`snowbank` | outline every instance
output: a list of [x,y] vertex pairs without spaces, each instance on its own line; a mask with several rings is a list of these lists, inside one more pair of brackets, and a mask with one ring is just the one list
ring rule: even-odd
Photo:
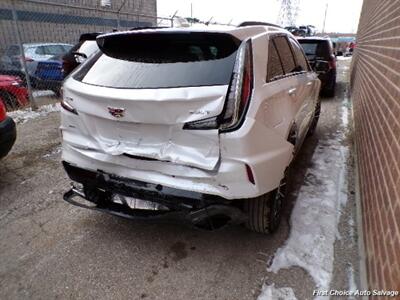
[[41,106],[38,110],[34,111],[30,108],[15,111],[7,113],[9,116],[13,118],[16,123],[18,123],[22,124],[30,120],[45,116],[52,112],[55,112],[60,111],[60,104],[58,103],[56,104],[52,104]]
[[285,287],[286,288],[275,288],[274,284],[270,285],[263,285],[262,292],[257,299],[258,300],[275,300],[279,299],[292,300],[297,300],[297,299],[294,294],[293,289]]
[[[278,249],[268,270],[275,273],[282,269],[298,266],[306,270],[313,279],[318,289],[329,290],[334,266],[334,244],[336,239],[340,239],[338,228],[341,208],[347,201],[347,173],[348,147],[343,144],[343,135],[340,131],[319,142],[312,158],[312,165],[306,172],[304,185],[300,188],[291,218],[291,231],[289,237],[284,246]],[[341,120],[344,131],[347,129],[349,109],[343,104]],[[350,278],[351,283],[354,280]]]

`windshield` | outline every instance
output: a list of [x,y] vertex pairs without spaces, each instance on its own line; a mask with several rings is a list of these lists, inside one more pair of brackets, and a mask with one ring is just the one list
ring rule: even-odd
[[211,39],[203,33],[201,35],[173,34],[152,35],[144,34],[131,38],[126,36],[120,37],[116,40],[105,41],[102,50],[108,54],[98,53],[72,77],[84,83],[100,86],[118,88],[163,88],[186,87],[220,85],[229,85],[236,57],[238,45],[232,38],[216,35]]

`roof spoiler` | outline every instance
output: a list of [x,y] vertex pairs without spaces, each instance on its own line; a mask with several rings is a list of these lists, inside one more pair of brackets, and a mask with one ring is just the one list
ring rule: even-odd
[[281,26],[271,23],[255,21],[247,21],[240,23],[237,27],[255,26],[267,26],[279,28],[283,28]]
[[80,35],[79,42],[86,41],[95,41],[97,37],[98,36],[104,33],[100,32],[93,32],[91,33],[84,33]]

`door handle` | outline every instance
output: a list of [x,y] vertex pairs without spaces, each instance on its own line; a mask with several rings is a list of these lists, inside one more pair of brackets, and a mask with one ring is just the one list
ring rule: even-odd
[[314,83],[311,81],[310,81],[306,84],[306,86],[310,86]]
[[288,93],[290,96],[295,96],[296,94],[296,90],[298,89],[295,88],[293,88],[289,90]]

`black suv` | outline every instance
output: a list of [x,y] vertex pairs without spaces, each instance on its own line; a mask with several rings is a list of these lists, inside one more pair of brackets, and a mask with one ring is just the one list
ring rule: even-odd
[[336,69],[336,58],[334,54],[333,44],[331,40],[328,38],[311,37],[313,38],[298,38],[298,42],[300,43],[303,48],[306,55],[313,69],[319,74],[319,78],[321,81],[321,94],[328,97],[333,97],[335,93],[336,81],[337,70]]

